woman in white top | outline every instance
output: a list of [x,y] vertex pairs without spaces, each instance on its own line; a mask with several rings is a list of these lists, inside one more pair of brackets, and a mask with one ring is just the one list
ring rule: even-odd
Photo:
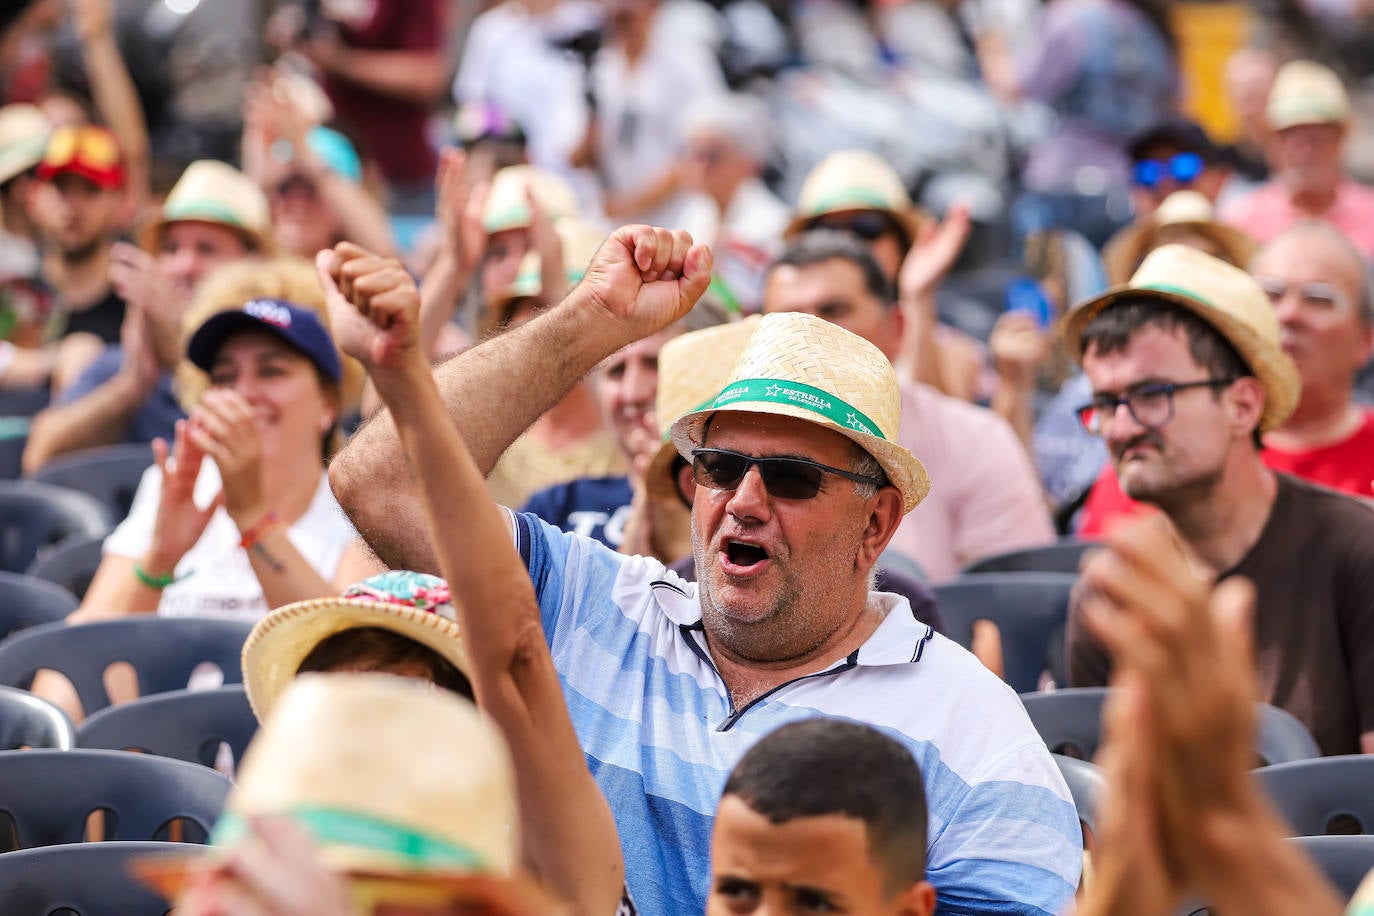
[[[187,361],[208,375],[209,385],[177,427],[174,443],[154,442],[156,465],[145,473],[129,516],[105,542],[103,558],[75,620],[155,611],[164,616],[214,616],[256,620],[274,606],[335,593],[333,578],[353,530],[330,494],[323,464],[337,439],[336,421],[345,384],[343,360],[316,310],[285,299],[309,265],[285,261],[240,268],[236,283],[206,282],[203,292],[234,287],[240,294],[234,309],[201,297],[188,319]],[[178,380],[183,390],[196,387],[196,372],[182,371]],[[311,291],[318,311],[320,294],[316,283]]]

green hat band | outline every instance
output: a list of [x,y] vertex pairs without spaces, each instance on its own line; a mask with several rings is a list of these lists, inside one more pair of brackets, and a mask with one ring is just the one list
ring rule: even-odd
[[744,402],[778,404],[802,408],[819,415],[838,425],[882,439],[886,438],[876,423],[856,408],[831,393],[800,382],[777,379],[746,379],[731,384],[711,401],[707,409],[720,409],[734,407]]
[[221,202],[205,199],[193,199],[186,201],[171,202],[164,206],[163,219],[168,222],[180,220],[202,220],[220,222],[243,229],[247,228],[240,217]]
[[892,201],[887,199],[872,189],[863,187],[848,187],[836,191],[815,202],[808,210],[808,218],[844,209],[860,209],[867,207],[888,212],[896,212]]
[[[421,869],[459,868],[477,871],[486,870],[481,857],[471,849],[376,818],[357,813],[319,807],[299,807],[288,812],[292,819],[302,825],[321,843],[376,851],[400,859]],[[236,844],[247,832],[247,824],[243,817],[227,811],[220,819],[211,835],[211,845],[224,847]]]
[[1133,288],[1139,290],[1150,290],[1168,293],[1185,297],[1203,304],[1211,308],[1215,308],[1212,302],[1192,290],[1171,284],[1161,283],[1148,283]]
[[488,233],[492,233],[512,228],[521,228],[528,225],[531,217],[528,204],[518,204],[492,214],[483,219],[483,227]]

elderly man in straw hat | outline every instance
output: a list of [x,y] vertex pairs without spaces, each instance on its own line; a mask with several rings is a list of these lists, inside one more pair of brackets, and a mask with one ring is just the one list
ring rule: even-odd
[[[1125,494],[1160,508],[1208,576],[1246,576],[1256,584],[1255,638],[1262,699],[1291,712],[1307,725],[1326,755],[1374,751],[1374,515],[1358,501],[1267,468],[1259,453],[1259,434],[1283,425],[1300,399],[1300,377],[1292,359],[1283,351],[1278,318],[1263,288],[1246,273],[1194,249],[1173,244],[1153,251],[1130,281],[1081,304],[1064,319],[1065,344],[1080,358],[1093,389],[1092,399],[1079,413],[1086,428],[1105,439]],[[1071,611],[1068,640],[1069,678],[1074,686],[1105,685],[1111,670],[1107,652],[1085,628],[1081,601]]]
[[1325,66],[1309,61],[1292,61],[1280,69],[1271,89],[1265,112],[1274,135],[1269,154],[1274,178],[1255,190],[1220,207],[1220,216],[1225,222],[1243,229],[1263,243],[1283,229],[1303,219],[1324,219],[1341,229],[1368,256],[1374,256],[1374,190],[1356,182],[1347,172],[1342,158],[1350,129],[1351,114],[1348,98],[1338,75]]
[[123,442],[147,442],[160,436],[171,442],[174,422],[183,416],[172,391],[171,372],[181,360],[180,318],[204,277],[218,265],[270,252],[269,206],[259,187],[242,173],[222,162],[203,160],[191,163],[170,192],[157,219],[142,233],[143,250],[121,242],[112,247],[109,279],[128,305],[116,344],[112,343],[58,400],[34,419],[23,458],[25,470],[31,472],[60,456],[78,450]]
[[[675,422],[671,438],[694,470],[693,537],[699,581],[694,587],[645,558],[627,557],[523,515],[509,515],[511,530],[536,586],[545,630],[584,751],[615,816],[627,857],[628,888],[644,913],[700,913],[707,893],[710,821],[728,771],[755,740],[782,723],[822,713],[878,724],[906,744],[923,764],[931,810],[930,879],[950,911],[1054,912],[1072,895],[1080,869],[1080,830],[1062,778],[1013,695],[971,655],[915,621],[903,599],[868,591],[872,568],[902,518],[930,489],[925,470],[910,452],[893,442],[901,402],[891,364],[877,348],[834,325],[802,314],[765,317],[738,360],[727,385],[712,401]],[[522,428],[608,354],[673,322],[690,308],[710,282],[711,254],[684,233],[631,225],[606,240],[582,281],[560,306],[440,366],[434,373],[450,415],[484,472]],[[435,562],[391,418],[382,413],[364,428],[331,467],[331,483],[365,539],[388,565],[433,570]],[[371,275],[386,264],[345,249],[334,254],[342,292],[363,306],[397,292]]]

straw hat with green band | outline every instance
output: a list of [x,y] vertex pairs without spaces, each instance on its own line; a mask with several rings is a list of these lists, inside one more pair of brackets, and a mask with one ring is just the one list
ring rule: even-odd
[[1067,350],[1082,362],[1081,337],[1088,324],[1109,306],[1124,300],[1155,299],[1175,304],[1204,320],[1229,341],[1264,388],[1266,401],[1259,428],[1262,433],[1281,425],[1295,409],[1302,387],[1296,367],[1280,346],[1278,321],[1268,297],[1249,273],[1191,247],[1172,243],[1153,250],[1126,284],[1119,285],[1075,306],[1064,318],[1061,326]]
[[527,228],[531,220],[529,197],[530,193],[552,222],[577,216],[578,208],[576,196],[569,184],[559,176],[539,168],[526,165],[516,165],[501,169],[493,177],[483,209],[482,224],[485,231],[490,234],[510,229]]
[[789,240],[807,230],[819,216],[850,211],[879,211],[891,215],[908,235],[908,243],[914,242],[926,217],[925,212],[913,204],[903,182],[892,166],[876,154],[861,150],[846,150],[830,154],[811,170],[803,184],[794,218],[784,232],[784,238]]
[[1275,76],[1266,104],[1265,115],[1272,129],[1281,130],[1304,124],[1344,124],[1350,120],[1350,105],[1348,96],[1339,76],[1331,69],[1314,61],[1299,60],[1286,63]]
[[671,438],[679,454],[690,460],[692,450],[701,446],[708,419],[719,411],[771,414],[797,418],[833,430],[857,443],[877,460],[903,498],[904,511],[911,511],[931,488],[927,471],[911,452],[895,442],[900,416],[900,395],[894,368],[876,346],[828,321],[799,312],[765,315],[743,349],[721,391],[705,406],[681,417],[671,425]]
[[533,885],[514,875],[518,866],[518,820],[513,771],[507,748],[498,731],[466,700],[411,679],[388,674],[305,674],[294,681],[245,753],[224,813],[211,838],[211,847],[190,847],[187,855],[148,857],[138,863],[135,870],[169,896],[179,894],[192,864],[205,856],[213,861],[243,838],[250,818],[275,815],[290,817],[312,835],[325,866],[348,875],[392,878],[419,885],[436,883],[460,889],[467,880],[487,893],[503,888],[512,894]]
[[1255,240],[1241,230],[1217,221],[1213,204],[1203,195],[1193,190],[1180,190],[1168,195],[1151,216],[1138,219],[1112,237],[1102,251],[1102,261],[1110,284],[1126,283],[1148,253],[1167,239],[1171,232],[1185,231],[1203,236],[1214,244],[1224,260],[1231,264],[1242,267],[1248,264],[1257,247]]
[[672,424],[684,414],[706,408],[729,380],[732,368],[761,321],[761,316],[752,316],[743,320],[679,335],[663,345],[658,355],[658,380],[654,413],[661,442],[646,471],[645,486],[651,498],[678,499],[678,489],[673,473],[674,460],[679,457],[671,437]]
[[269,204],[262,191],[252,179],[226,163],[213,160],[198,160],[188,166],[170,192],[156,220],[143,230],[140,239],[145,249],[156,252],[160,246],[162,235],[168,225],[175,222],[192,221],[222,225],[238,233],[250,249],[256,252],[269,252],[272,247]]

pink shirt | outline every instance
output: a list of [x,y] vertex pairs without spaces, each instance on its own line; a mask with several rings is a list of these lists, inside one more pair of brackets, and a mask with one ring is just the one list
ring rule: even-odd
[[1221,206],[1219,212],[1220,220],[1241,229],[1260,242],[1265,243],[1293,224],[1310,219],[1321,219],[1330,223],[1347,236],[1367,256],[1374,257],[1374,189],[1347,179],[1338,188],[1335,203],[1323,214],[1313,214],[1295,207],[1287,190],[1278,181],[1271,181]]
[[954,576],[964,564],[993,553],[1051,543],[1055,535],[1038,477],[1026,451],[1010,425],[993,411],[944,395],[925,385],[909,383],[903,385],[898,442],[909,449],[924,464],[933,483],[928,497],[905,517],[889,547],[914,559],[934,582]]

